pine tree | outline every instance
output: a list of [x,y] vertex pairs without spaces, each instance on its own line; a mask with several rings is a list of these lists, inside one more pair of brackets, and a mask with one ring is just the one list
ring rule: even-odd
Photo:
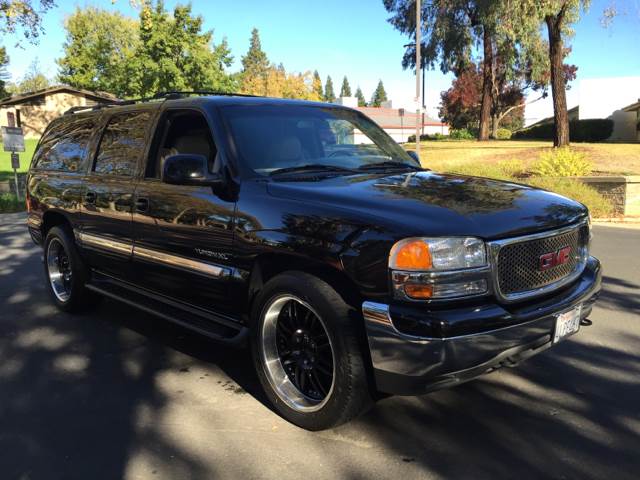
[[358,101],[358,106],[361,107],[365,107],[366,105],[366,100],[360,87],[358,85],[355,95]]
[[344,76],[341,89],[340,96],[341,97],[351,97],[352,95],[351,89],[348,80],[346,76]]
[[316,99],[321,101],[324,97],[322,82],[321,78],[317,70],[315,70],[313,74],[312,87],[313,94],[317,97]]
[[382,103],[387,101],[387,95],[385,90],[383,84],[382,80],[380,80],[374,93],[371,101],[371,105],[375,107],[380,107]]
[[330,76],[327,76],[327,79],[325,84],[324,97],[325,102],[329,102],[330,103],[335,101],[336,99],[332,80]]
[[253,28],[250,41],[250,46],[246,55],[242,57],[242,69],[241,73],[242,83],[242,91],[245,93],[263,95],[266,93],[267,85],[266,85],[270,67],[270,63],[266,54],[262,49],[258,28]]

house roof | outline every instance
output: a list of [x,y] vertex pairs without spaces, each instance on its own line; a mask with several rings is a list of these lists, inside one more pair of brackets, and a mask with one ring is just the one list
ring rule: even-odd
[[[415,128],[417,122],[420,126],[420,122],[415,112],[405,111],[404,115],[400,117],[400,109],[380,107],[357,107],[355,108],[368,116],[383,128]],[[447,124],[432,118],[424,113],[422,124],[424,126],[442,126]]]
[[639,111],[640,109],[640,99],[638,99],[638,101],[634,103],[623,108],[622,109],[623,111],[628,112]]
[[[526,129],[537,126],[547,124],[553,123],[554,121],[554,116],[550,116],[540,120],[532,124],[525,127]],[[579,112],[579,105],[577,105],[567,110],[567,115],[578,114]]]
[[119,99],[113,95],[105,92],[95,92],[64,85],[61,85],[52,87],[5,98],[0,100],[0,106],[20,104],[21,103],[36,97],[63,92],[66,92],[87,97],[97,101],[107,101],[111,102]]

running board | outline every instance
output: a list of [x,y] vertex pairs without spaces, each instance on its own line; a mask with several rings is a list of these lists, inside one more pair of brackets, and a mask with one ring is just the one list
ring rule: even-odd
[[[232,319],[200,310],[194,307],[189,306],[117,281],[94,272],[94,279],[86,285],[86,288],[97,293],[116,300],[196,332],[214,340],[237,346],[244,345],[248,332],[247,328]],[[95,277],[101,277],[98,281]]]

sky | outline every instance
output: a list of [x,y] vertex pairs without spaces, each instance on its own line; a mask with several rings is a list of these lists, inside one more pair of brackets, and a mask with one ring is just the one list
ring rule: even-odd
[[[415,78],[412,71],[402,69],[401,61],[405,45],[410,39],[397,33],[387,21],[389,16],[380,0],[236,0],[232,2],[220,0],[192,0],[193,13],[203,15],[205,28],[214,31],[214,43],[226,36],[235,59],[232,71],[239,70],[241,57],[248,48],[251,28],[259,28],[263,48],[273,63],[283,63],[288,71],[300,72],[318,70],[323,80],[330,74],[338,94],[343,76],[347,75],[353,91],[360,85],[366,97],[370,98],[379,80],[383,80],[386,91],[394,107],[415,108]],[[574,27],[575,35],[570,41],[572,50],[566,62],[578,65],[577,79],[566,95],[569,108],[577,104],[579,79],[618,76],[640,76],[640,0],[593,0],[589,10]],[[57,72],[55,59],[60,57],[65,36],[63,21],[78,6],[95,5],[136,17],[138,12],[127,0],[93,2],[58,0],[57,7],[46,14],[44,24],[45,32],[37,46],[23,42],[21,47],[14,46],[19,37],[4,38],[10,58],[9,71],[14,81],[18,81],[36,58],[45,74],[54,79]],[[428,115],[436,118],[441,91],[448,89],[454,76],[436,70],[428,70],[426,77],[426,102]],[[553,113],[551,98],[528,105],[525,115],[527,125]],[[607,30],[599,24],[603,9],[613,2],[620,14]],[[177,3],[186,3],[168,0],[164,3],[169,10]]]

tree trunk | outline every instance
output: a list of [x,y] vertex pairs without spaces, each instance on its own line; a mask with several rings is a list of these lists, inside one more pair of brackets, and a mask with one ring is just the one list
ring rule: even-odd
[[484,51],[483,66],[483,82],[480,117],[478,140],[488,140],[489,136],[489,128],[491,113],[492,68],[493,64],[493,49],[491,33],[485,26],[483,32],[483,47]]
[[569,123],[566,100],[566,84],[564,76],[563,63],[563,56],[564,58],[562,35],[561,30],[564,11],[561,11],[558,15],[548,16],[545,19],[548,28],[549,46],[549,53],[551,72],[551,83],[554,112],[554,147],[569,146]]
[[500,117],[497,113],[493,113],[491,117],[491,138],[496,139],[497,139],[497,131],[499,127]]

